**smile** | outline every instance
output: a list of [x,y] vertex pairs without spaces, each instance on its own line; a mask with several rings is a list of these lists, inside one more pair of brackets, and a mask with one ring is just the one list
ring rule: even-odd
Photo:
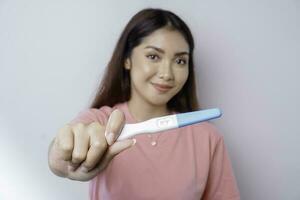
[[166,92],[168,91],[173,87],[169,86],[163,85],[152,83],[152,84],[157,91],[162,92]]

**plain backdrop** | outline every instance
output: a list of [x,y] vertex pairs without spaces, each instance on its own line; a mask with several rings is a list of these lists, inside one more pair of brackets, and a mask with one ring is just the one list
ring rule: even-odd
[[224,136],[240,191],[243,200],[300,200],[300,161],[299,157],[300,149],[299,113],[300,109],[299,53],[300,49],[300,2],[295,0],[275,1],[181,1],[177,0],[167,1],[115,1],[86,1],[62,0],[58,1],[26,0],[0,0],[0,150],[0,199],[26,199],[35,200],[72,199],[76,200],[88,199],[88,183],[73,181],[55,176],[48,168],[47,157],[48,146],[59,128],[76,116],[78,112],[89,106],[120,34],[131,17],[142,8],[148,7],[169,9],[181,17],[190,27],[195,39],[195,61],[199,99],[202,109],[218,107],[223,111],[222,118],[212,121]]

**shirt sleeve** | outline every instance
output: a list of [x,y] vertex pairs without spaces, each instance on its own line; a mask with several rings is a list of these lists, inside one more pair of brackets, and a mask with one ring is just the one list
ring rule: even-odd
[[212,156],[209,173],[206,187],[203,196],[202,200],[240,200],[240,195],[235,178],[233,171],[228,153],[225,145],[223,136],[220,136],[215,147],[214,154],[213,152]]
[[86,109],[79,112],[76,117],[72,119],[69,123],[71,125],[73,125],[77,123],[89,124],[93,122],[98,122],[102,125],[106,125],[107,122],[109,117],[112,112],[112,108],[108,106],[104,106],[99,109],[93,108]]

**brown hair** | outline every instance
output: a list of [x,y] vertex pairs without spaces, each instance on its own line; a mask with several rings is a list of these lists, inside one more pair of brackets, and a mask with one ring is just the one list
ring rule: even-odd
[[167,104],[167,109],[179,112],[188,112],[198,110],[199,108],[196,92],[196,86],[194,72],[193,54],[194,46],[194,41],[191,33],[188,27],[178,16],[171,12],[163,9],[146,8],[135,14],[128,23],[122,33],[116,45],[112,56],[106,68],[98,90],[90,108],[99,108],[105,105],[112,107],[116,104],[124,102],[129,100],[131,92],[129,71],[124,68],[125,59],[130,57],[133,49],[141,43],[143,38],[149,35],[156,30],[165,26],[169,27],[170,29],[178,31],[183,35],[189,46],[190,57],[189,58],[189,74],[186,82],[183,87]]

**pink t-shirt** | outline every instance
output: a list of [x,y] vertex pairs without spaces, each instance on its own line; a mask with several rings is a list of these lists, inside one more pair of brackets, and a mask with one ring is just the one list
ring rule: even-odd
[[[123,151],[114,157],[106,168],[93,179],[89,183],[90,192],[90,199],[95,200],[153,200],[237,200],[241,198],[238,189],[228,153],[224,143],[224,139],[212,123],[208,121],[175,129],[160,132],[151,135],[145,134],[135,136],[137,143],[132,147]],[[107,123],[110,113],[117,108],[124,112],[127,123],[137,123],[129,111],[127,102],[117,104],[112,108],[105,105],[99,109],[87,109],[80,112],[70,123],[90,123],[96,121],[104,125]],[[152,142],[156,140],[156,144]]]

